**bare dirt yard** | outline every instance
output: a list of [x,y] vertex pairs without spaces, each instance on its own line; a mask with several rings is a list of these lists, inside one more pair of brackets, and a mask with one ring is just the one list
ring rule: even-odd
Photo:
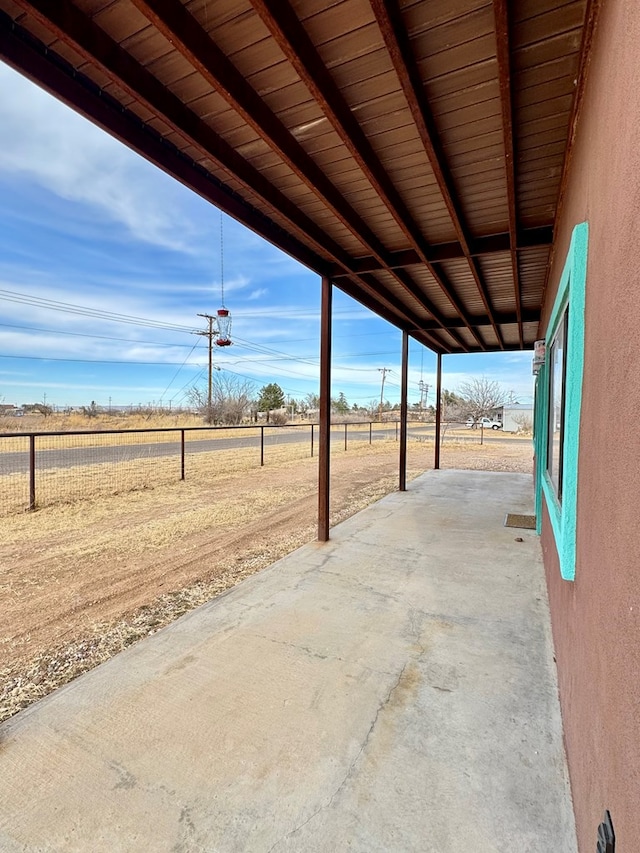
[[[139,639],[150,634],[315,537],[317,506],[317,459],[300,456],[300,449],[283,447],[270,454],[267,466],[258,469],[250,453],[243,465],[241,451],[212,454],[210,477],[84,500],[0,519],[0,721]],[[336,446],[332,454],[331,524],[337,523],[398,487],[398,444],[394,441],[376,441],[373,445],[354,443],[346,453]],[[442,451],[442,467],[531,472],[531,444],[506,438],[491,444],[458,444],[449,436]],[[410,441],[408,452],[408,480],[433,467],[433,442]]]

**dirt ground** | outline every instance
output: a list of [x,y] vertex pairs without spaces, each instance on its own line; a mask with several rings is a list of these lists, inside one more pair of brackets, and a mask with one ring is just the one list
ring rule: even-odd
[[[0,661],[0,721],[23,707],[247,577],[315,537],[317,520],[317,458],[288,458],[284,447],[278,460],[263,468],[225,473],[223,465],[205,485],[187,481],[130,493],[91,499],[0,520]],[[331,496],[331,524],[335,524],[398,487],[398,443],[381,441],[332,453]],[[448,444],[443,448],[442,467],[531,472],[531,444],[507,441],[484,446]],[[410,442],[408,457],[408,480],[433,467],[433,443]]]

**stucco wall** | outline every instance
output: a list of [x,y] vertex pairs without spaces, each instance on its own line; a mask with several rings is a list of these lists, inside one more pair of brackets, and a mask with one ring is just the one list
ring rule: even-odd
[[585,360],[579,460],[576,580],[572,583],[561,581],[549,517],[543,510],[542,542],[547,570],[567,750],[581,853],[596,849],[596,830],[605,808],[610,808],[620,851],[640,851],[640,4],[634,0],[604,0],[598,19],[553,266],[545,306],[543,329],[549,316],[574,225],[584,220],[590,222],[586,294]]

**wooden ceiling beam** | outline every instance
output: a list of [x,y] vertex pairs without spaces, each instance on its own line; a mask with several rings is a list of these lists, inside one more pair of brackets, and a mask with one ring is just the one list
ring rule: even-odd
[[360,216],[280,120],[179,0],[130,0],[172,45],[209,83],[213,88],[278,155],[281,159],[320,201],[327,206],[346,228],[385,265],[386,249]]
[[17,4],[31,15],[87,61],[98,66],[103,73],[135,99],[164,121],[198,150],[240,181],[274,211],[280,213],[298,239],[305,236],[333,258],[341,275],[349,275],[356,270],[349,255],[280,191],[242,157],[207,124],[188,108],[150,73],[68,0],[16,0]]
[[[460,312],[460,304],[454,292],[450,290],[432,262],[431,249],[364,132],[288,0],[250,0],[285,56],[322,110],[354,160],[411,244],[421,263],[425,264],[434,279],[453,307],[464,317],[464,313]],[[413,295],[417,298],[421,292],[414,286]],[[477,338],[479,344],[483,345],[482,339]],[[461,338],[458,343],[465,345]]]
[[16,0],[16,4],[49,30],[61,41],[73,49],[88,62],[96,66],[113,82],[165,122],[188,142],[238,180],[274,211],[279,212],[298,239],[305,235],[320,249],[332,257],[344,276],[354,271],[347,253],[255,168],[240,155],[205,122],[186,106],[147,70],[68,0]]
[[244,201],[240,196],[189,158],[155,131],[143,123],[140,118],[98,87],[95,83],[0,11],[0,56],[6,63],[133,150],[256,233],[319,274],[329,274],[327,261]]
[[387,250],[350,204],[275,114],[267,105],[179,0],[131,0],[138,9],[212,86],[258,135],[267,142],[283,161],[297,176],[332,212],[373,255],[381,264],[383,268],[391,271],[387,262]]
[[[98,66],[105,75],[168,124],[203,154],[237,177],[244,185],[285,218],[292,233],[306,236],[333,259],[334,267],[343,276],[351,276],[356,272],[353,260],[322,230],[207,125],[101,29],[67,0],[17,0],[17,4],[86,60]],[[437,310],[425,299],[425,306],[436,319],[431,325],[435,328],[442,327]],[[275,243],[276,229],[271,223],[271,231],[265,237]],[[412,328],[419,322],[411,314],[405,320]],[[442,341],[430,337],[430,344],[442,348]],[[398,316],[394,313],[387,316],[390,322],[398,323]],[[263,232],[269,220],[261,222]],[[368,307],[375,310],[370,300]],[[327,271],[326,263],[321,273]]]
[[[487,288],[483,280],[477,259],[471,255],[471,242],[457,195],[457,191],[443,151],[435,121],[426,96],[401,12],[396,0],[370,0],[378,25],[410,110],[459,241],[463,249],[487,314],[492,317],[493,311]],[[494,322],[493,327],[498,343],[502,349],[503,341],[498,325]]]
[[[494,318],[500,326],[507,325],[518,325],[518,315],[514,312],[495,312]],[[521,312],[520,317],[523,323],[538,323],[542,311],[539,309],[525,309]],[[486,315],[470,315],[468,318],[473,326],[477,328],[482,327],[488,327],[492,326],[492,320]],[[455,317],[453,318],[444,318],[444,328],[448,330],[461,328],[465,326],[459,318]],[[432,329],[436,324],[424,323],[423,328],[428,331]]]
[[[516,165],[515,140],[513,130],[513,103],[511,79],[510,32],[508,8],[508,0],[493,0],[501,106],[507,192],[509,220],[509,230],[515,304],[518,317],[521,313],[521,295],[519,271],[519,261],[516,250],[517,235]],[[519,318],[518,323],[520,345],[524,347],[524,339],[522,322]]]
[[[471,246],[471,256],[484,257],[511,252],[511,238],[508,232],[501,233],[474,239]],[[553,228],[549,226],[520,230],[516,252],[521,252],[531,248],[551,248],[553,237]],[[431,248],[432,252],[431,256],[434,263],[464,258],[465,254],[459,242],[454,241],[449,243],[433,244]],[[390,252],[387,257],[389,269],[395,269],[420,265],[422,262],[417,252],[413,249]],[[373,256],[351,258],[351,269],[356,272],[373,272],[384,269]],[[337,267],[331,273],[335,278],[347,274]]]
[[[348,295],[394,325],[407,332],[417,340],[437,352],[448,353],[452,352],[452,348],[437,337],[438,332],[446,331],[448,335],[452,334],[443,328],[435,321],[421,321],[404,312],[397,304],[393,304],[380,283],[371,275],[358,276],[357,282],[345,279],[335,282],[336,286]],[[402,311],[402,321],[398,321],[397,311]],[[464,352],[468,349],[463,342]],[[385,304],[380,307],[380,299]]]

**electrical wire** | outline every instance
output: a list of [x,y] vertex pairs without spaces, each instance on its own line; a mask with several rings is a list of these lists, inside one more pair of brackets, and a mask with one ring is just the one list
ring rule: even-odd
[[24,360],[78,363],[97,364],[111,364],[134,365],[157,366],[174,366],[183,365],[184,363],[178,362],[164,361],[160,362],[154,361],[135,361],[123,360],[101,359],[87,359],[59,357],[20,355],[14,355],[0,354],[0,358]]
[[58,335],[64,335],[119,342],[144,344],[154,346],[175,348],[182,347],[187,348],[190,344],[174,344],[163,342],[149,341],[100,335],[95,335],[64,330],[47,329],[45,328],[4,323],[0,323],[0,327],[47,333]]
[[169,389],[173,383],[175,379],[181,371],[195,349],[201,342],[200,338],[197,338],[196,341],[187,356],[174,375],[169,384],[161,396],[161,400]]
[[193,331],[191,327],[157,321],[132,315],[126,315],[69,303],[32,296],[6,290],[0,290],[0,299],[6,301],[25,304],[71,314],[94,317],[98,319],[147,327],[164,329],[168,331]]

